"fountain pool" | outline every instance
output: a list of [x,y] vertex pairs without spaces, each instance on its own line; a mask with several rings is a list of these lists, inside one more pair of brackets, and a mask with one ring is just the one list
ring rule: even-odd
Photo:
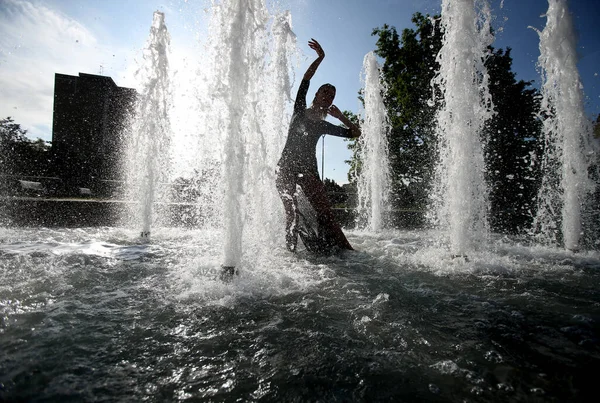
[[2,229],[0,242],[0,401],[463,401],[584,401],[595,393],[595,370],[600,363],[600,252],[576,253],[527,244],[522,238],[493,237],[486,250],[471,252],[468,260],[444,258],[448,252],[437,247],[438,234],[423,231],[349,232],[349,241],[358,249],[339,256],[317,258],[276,248],[270,256],[243,260],[239,274],[229,284],[217,280],[222,251],[220,231],[168,229],[155,229],[151,242],[135,241],[138,231],[109,228],[73,229]]
[[[272,36],[267,36],[263,1],[226,1],[215,12],[212,32],[219,38],[209,50],[211,97],[199,99],[198,115],[203,117],[199,132],[219,135],[198,137],[197,172],[208,172],[208,184],[225,184],[204,208],[216,216],[201,230],[152,226],[152,238],[139,239],[139,228],[0,228],[0,401],[159,401],[467,401],[490,402],[521,401],[586,401],[596,394],[596,370],[600,365],[600,251],[574,252],[536,244],[530,239],[478,232],[474,225],[485,220],[485,200],[460,198],[480,192],[466,186],[441,210],[452,231],[348,231],[349,242],[357,249],[334,256],[316,257],[306,253],[291,254],[281,245],[283,218],[273,183],[290,84],[288,59],[296,43],[288,14],[279,14]],[[448,146],[448,163],[440,175],[454,185],[461,178],[473,179],[461,184],[482,183],[471,176],[481,161],[479,142],[467,141],[474,165],[454,157],[459,147]],[[450,90],[442,123],[450,124],[454,115],[457,122],[472,127],[480,116],[449,97],[463,92]],[[449,64],[442,81],[474,83],[465,70]],[[222,264],[235,267],[239,274],[226,282],[219,280]],[[263,55],[270,44],[274,62],[267,66],[253,53]],[[467,7],[462,20],[466,26],[474,21]],[[479,97],[479,86],[467,87],[472,99]],[[261,88],[280,97],[257,97]],[[448,132],[449,144],[464,133]],[[252,105],[253,114],[242,114],[243,105]],[[453,215],[464,207],[469,215]],[[273,98],[273,104],[261,104],[265,98]],[[445,3],[473,5],[465,1]]]

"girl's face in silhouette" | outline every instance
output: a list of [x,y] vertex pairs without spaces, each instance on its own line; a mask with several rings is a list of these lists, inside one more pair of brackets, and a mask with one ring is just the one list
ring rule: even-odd
[[334,86],[326,85],[319,88],[315,95],[315,100],[314,98],[313,104],[318,107],[326,109],[331,106],[335,97],[336,91]]

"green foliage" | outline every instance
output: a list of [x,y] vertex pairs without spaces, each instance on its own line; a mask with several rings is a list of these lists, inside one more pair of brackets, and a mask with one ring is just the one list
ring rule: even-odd
[[538,116],[540,109],[540,99],[539,92],[531,87],[531,82],[517,81],[512,70],[511,48],[504,50],[491,48],[491,53],[486,62],[487,70],[490,77],[489,89],[493,99],[495,115],[488,123],[485,129],[488,140],[486,147],[487,181],[490,191],[491,215],[491,224],[494,229],[514,232],[529,226],[535,206],[534,202],[541,178],[541,172],[537,163],[537,157],[543,152],[538,141],[541,135],[542,123]]
[[[348,180],[351,184],[354,181],[360,171],[360,161],[358,157],[360,148],[360,142],[355,139],[343,139],[348,142],[347,148],[352,151],[352,156],[350,160],[346,160],[345,163],[349,164],[350,168],[348,172]],[[358,116],[353,113],[346,110],[342,112],[349,120],[361,128],[361,122]],[[360,95],[359,93],[359,98],[361,98]]]
[[325,178],[323,182],[326,190],[327,195],[330,201],[333,206],[338,207],[345,205],[348,200],[348,196],[343,187],[336,183],[335,181],[328,178]]
[[400,38],[395,28],[387,25],[375,29],[372,34],[379,36],[375,53],[383,59],[382,71],[384,80],[388,90],[384,101],[387,108],[392,128],[388,139],[392,177],[392,198],[395,208],[426,208],[435,163],[435,137],[434,128],[435,108],[428,103],[434,93],[431,83],[438,69],[436,56],[441,47],[442,39],[438,20],[416,12],[411,21],[416,25],[416,29],[404,29]]
[[26,136],[27,131],[21,128],[19,124],[14,123],[14,121],[11,117],[7,117],[7,118],[0,120],[0,146],[5,147],[9,145],[21,143],[25,143],[29,141]]
[[41,139],[31,140],[26,136],[27,132],[10,117],[0,120],[0,173],[4,175],[39,176],[46,175],[49,167],[50,151],[50,144]]

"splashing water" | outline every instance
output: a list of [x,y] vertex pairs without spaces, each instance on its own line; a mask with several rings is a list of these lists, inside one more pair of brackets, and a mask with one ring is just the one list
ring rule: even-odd
[[[255,23],[262,24],[261,16],[247,15],[255,10],[244,7],[240,1],[233,7],[225,9],[225,21],[231,21],[229,36],[230,51],[228,63],[229,70],[227,78],[229,86],[229,97],[228,104],[229,120],[225,140],[224,170],[223,175],[226,183],[224,215],[225,235],[224,266],[237,266],[241,261],[243,226],[242,198],[244,191],[244,177],[246,161],[246,154],[244,138],[243,127],[243,120],[245,109],[247,105],[246,98],[252,97],[249,91],[250,82],[249,71],[253,66],[249,65],[253,60],[251,37],[247,39],[247,35],[253,35],[256,29]],[[258,17],[256,23],[252,17]]]
[[271,251],[269,264],[256,271],[242,270],[236,280],[226,284],[217,279],[213,264],[222,247],[220,231],[185,231],[156,228],[152,243],[131,242],[131,234],[118,228],[68,229],[24,228],[0,232],[0,347],[2,362],[0,401],[150,401],[161,400],[222,401],[414,401],[416,396],[425,401],[584,401],[595,392],[596,369],[600,363],[599,346],[600,252],[573,253],[549,248],[523,246],[522,240],[491,239],[491,248],[468,262],[446,259],[427,231],[389,231],[385,235],[348,232],[350,242],[361,247],[342,256],[302,258],[279,250]]
[[255,0],[250,2],[234,0],[213,6],[209,41],[212,58],[205,72],[211,98],[204,105],[200,112],[206,120],[202,142],[209,137],[216,137],[220,143],[209,162],[215,163],[221,168],[215,183],[222,187],[213,212],[223,218],[221,224],[224,231],[224,247],[223,266],[236,267],[242,262],[242,252],[258,251],[270,247],[269,243],[280,241],[283,228],[282,210],[275,187],[275,166],[282,147],[277,147],[284,132],[286,103],[290,98],[289,55],[295,43],[289,14],[280,14],[272,23],[272,34],[269,30],[271,18],[263,0]]
[[437,117],[437,130],[440,160],[436,172],[436,181],[433,196],[433,223],[444,230],[451,254],[460,255],[467,253],[472,247],[474,239],[486,239],[488,231],[487,222],[488,199],[484,176],[484,162],[483,141],[481,132],[485,121],[491,117],[491,97],[488,90],[488,76],[484,63],[487,48],[493,41],[490,26],[490,10],[487,1],[458,0],[443,0],[442,5],[442,25],[445,31],[442,47],[437,58],[441,68],[433,83],[442,89],[443,102]]
[[544,175],[538,195],[538,207],[533,227],[534,234],[539,241],[546,244],[559,245],[561,234],[564,247],[571,250],[577,250],[580,246],[580,240],[582,233],[582,209],[586,192],[593,190],[593,185],[588,176],[588,162],[585,157],[590,151],[591,125],[584,112],[582,84],[577,70],[576,38],[570,13],[565,0],[549,0],[546,28],[540,33],[540,56],[538,62],[542,77],[542,107],[544,139],[544,157],[541,165]]
[[374,52],[370,52],[364,57],[362,77],[364,88],[364,122],[362,128],[362,134],[359,140],[361,168],[358,178],[358,201],[359,221],[364,221],[365,228],[372,231],[379,231],[385,227],[386,211],[389,207],[389,198],[390,178],[387,137],[390,129],[390,124],[386,112],[386,108],[383,102],[383,94],[385,90],[382,86],[379,67]]
[[136,112],[127,149],[126,172],[127,181],[130,186],[128,198],[141,202],[141,206],[133,205],[135,210],[132,215],[135,221],[134,225],[141,225],[141,237],[147,237],[156,218],[155,210],[156,202],[167,200],[167,192],[164,186],[169,177],[169,162],[170,130],[169,109],[171,100],[168,56],[170,39],[165,22],[164,13],[158,12],[154,13],[148,41],[143,54],[143,63],[136,74],[139,81],[141,90],[137,101]]
[[267,67],[265,79],[263,103],[265,104],[265,124],[267,136],[266,140],[265,167],[262,171],[263,178],[262,185],[257,190],[261,196],[263,206],[259,209],[263,214],[255,220],[269,231],[261,234],[263,245],[270,247],[280,244],[283,234],[284,211],[275,184],[275,168],[285,144],[288,126],[291,116],[289,106],[293,100],[291,96],[293,77],[291,61],[297,56],[296,36],[292,30],[292,19],[289,11],[284,11],[275,15],[271,29],[273,44],[270,51],[271,59]]

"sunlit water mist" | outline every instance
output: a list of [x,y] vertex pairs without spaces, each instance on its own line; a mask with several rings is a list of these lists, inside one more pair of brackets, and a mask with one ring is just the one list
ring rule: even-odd
[[[241,1],[231,1],[229,6],[225,5],[223,15],[225,24],[230,24],[223,46],[231,51],[223,61],[227,66],[228,98],[226,102],[228,109],[228,122],[225,134],[225,149],[223,169],[223,178],[225,185],[224,225],[225,229],[224,250],[224,265],[234,267],[240,263],[242,254],[242,244],[244,225],[244,212],[245,206],[242,199],[244,192],[244,178],[246,174],[246,158],[253,158],[246,152],[246,142],[250,133],[242,131],[245,125],[255,126],[256,118],[258,111],[252,108],[252,96],[250,87],[252,79],[256,80],[257,68],[262,67],[260,57],[254,53],[253,45],[256,39],[253,35],[260,31],[266,19],[259,4],[253,3],[248,7]],[[253,116],[244,124],[243,119],[245,112]],[[262,133],[253,133],[260,137]]]
[[549,0],[546,26],[540,35],[540,55],[538,63],[542,77],[542,113],[544,137],[544,155],[542,163],[543,178],[541,187],[539,191],[537,212],[534,223],[534,231],[539,241],[557,246],[562,242],[565,248],[575,250],[579,248],[582,234],[582,210],[585,204],[585,194],[593,189],[593,183],[588,176],[588,163],[592,150],[590,143],[592,132],[591,123],[585,115],[582,86],[577,67],[577,44],[572,19],[565,0]]
[[294,79],[292,67],[298,59],[298,53],[296,43],[296,36],[292,30],[292,17],[290,11],[282,11],[275,15],[272,26],[273,43],[267,68],[267,79],[263,88],[264,97],[262,100],[266,105],[265,121],[267,130],[270,134],[266,143],[266,152],[267,164],[264,173],[266,184],[256,191],[263,192],[264,205],[262,210],[265,214],[259,219],[266,223],[271,230],[268,234],[262,234],[268,245],[275,245],[281,242],[281,229],[284,222],[282,204],[278,194],[274,187],[274,171],[272,167],[276,166],[286,141],[288,128],[291,116],[292,90]]
[[362,128],[362,134],[359,140],[361,168],[357,179],[358,195],[358,213],[359,226],[372,231],[379,231],[384,228],[388,217],[389,207],[390,171],[388,152],[388,137],[390,126],[386,108],[383,101],[384,89],[381,79],[379,66],[374,53],[370,52],[364,57],[362,77],[363,82],[364,112]]
[[245,254],[251,255],[251,260],[262,256],[276,243],[280,243],[283,226],[282,208],[275,186],[275,169],[285,135],[288,120],[286,108],[290,100],[290,59],[295,47],[295,38],[291,29],[291,16],[287,13],[271,16],[264,1],[240,1],[236,0],[213,5],[209,24],[208,59],[200,73],[208,88],[207,94],[201,94],[199,113],[203,118],[205,126],[200,128],[200,141],[205,148],[212,146],[212,154],[204,153],[199,170],[217,190],[218,195],[211,200],[211,205],[202,205],[198,207],[214,215],[210,222],[224,230],[223,264],[230,267],[240,265]]
[[444,232],[444,243],[448,243],[451,254],[460,255],[467,254],[474,246],[474,241],[487,239],[488,227],[487,221],[488,193],[484,177],[485,168],[482,129],[485,121],[491,117],[491,99],[488,89],[488,76],[484,63],[488,47],[493,41],[490,26],[491,15],[487,1],[457,0],[443,0],[441,21],[444,31],[443,45],[437,57],[440,68],[438,75],[434,80],[441,90],[443,99],[437,117],[437,126],[439,157],[433,201],[433,223]]
[[165,22],[165,15],[157,10],[154,14],[149,37],[144,51],[142,64],[136,74],[139,84],[139,92],[136,107],[136,112],[127,143],[125,167],[125,175],[128,186],[128,198],[136,202],[132,207],[133,211],[129,211],[129,219],[131,224],[140,228],[142,237],[149,236],[152,227],[160,213],[156,211],[157,203],[168,201],[168,189],[166,184],[170,179],[170,140],[171,132],[169,114],[171,99],[168,56],[170,39]]

